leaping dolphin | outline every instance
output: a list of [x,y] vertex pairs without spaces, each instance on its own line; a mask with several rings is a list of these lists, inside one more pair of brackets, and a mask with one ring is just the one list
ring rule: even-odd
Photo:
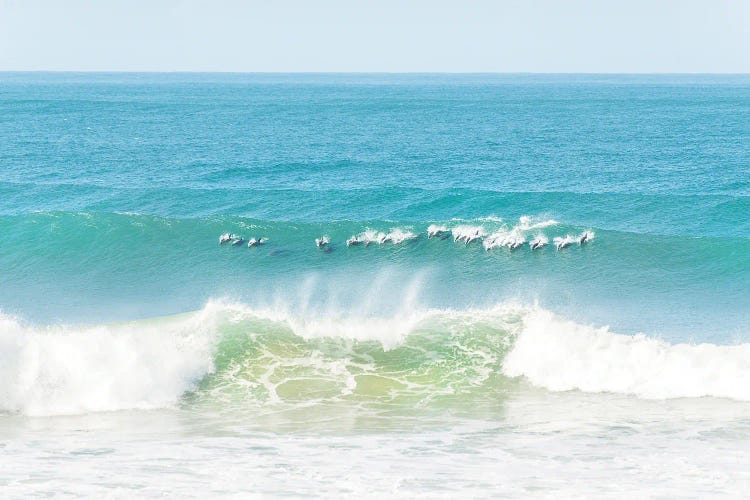
[[477,240],[481,237],[481,230],[477,229],[473,234],[469,235],[467,235],[463,238],[466,244],[472,243],[473,242]]
[[444,240],[448,232],[447,228],[434,225],[429,226],[427,231],[428,239],[435,237],[439,237]]
[[522,246],[525,242],[526,241],[522,238],[518,238],[511,242],[508,246],[510,250],[514,250]]
[[536,250],[543,247],[547,243],[544,239],[540,238],[536,238],[532,240],[529,243],[531,250]]

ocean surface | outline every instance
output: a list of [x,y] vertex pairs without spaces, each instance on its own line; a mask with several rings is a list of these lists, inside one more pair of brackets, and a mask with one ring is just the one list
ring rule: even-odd
[[750,76],[670,75],[325,75],[0,73],[0,496],[145,497],[285,496],[344,497],[738,497],[750,495]]

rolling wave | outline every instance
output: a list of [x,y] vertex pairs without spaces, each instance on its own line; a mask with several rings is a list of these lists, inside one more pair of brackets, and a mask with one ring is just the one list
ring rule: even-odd
[[385,317],[353,315],[343,311],[293,313],[283,306],[261,308],[223,301],[210,301],[202,310],[187,314],[126,323],[89,326],[34,327],[8,316],[0,317],[0,410],[31,415],[50,415],[164,407],[180,404],[215,403],[251,406],[324,404],[333,401],[356,404],[431,405],[446,399],[471,401],[471,397],[504,398],[515,384],[529,384],[550,391],[612,392],[647,398],[719,397],[750,401],[750,345],[672,344],[644,335],[623,335],[574,322],[538,307],[506,303],[483,309],[410,309]]
[[399,187],[384,187],[340,189],[325,189],[313,181],[308,188],[270,185],[247,187],[205,185],[173,186],[174,179],[168,178],[170,184],[135,186],[130,183],[120,186],[88,184],[79,182],[54,183],[0,180],[0,215],[21,215],[40,210],[107,213],[139,211],[167,218],[230,217],[225,214],[245,214],[252,219],[308,222],[345,220],[407,220],[421,222],[448,220],[460,213],[470,219],[479,219],[488,214],[504,214],[515,219],[531,213],[552,213],[567,220],[612,230],[636,232],[653,235],[729,237],[734,236],[750,236],[750,223],[746,216],[750,207],[750,196],[737,194],[661,194],[547,191],[515,191],[503,192],[468,188],[426,189]]

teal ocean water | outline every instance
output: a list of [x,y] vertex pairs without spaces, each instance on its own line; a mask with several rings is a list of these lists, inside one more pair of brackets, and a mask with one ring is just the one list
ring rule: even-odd
[[1,73],[0,92],[0,449],[11,466],[0,468],[0,485],[10,496],[62,491],[74,495],[255,495],[477,496],[677,494],[740,495],[749,489],[750,357],[750,76],[488,75],[310,75]]

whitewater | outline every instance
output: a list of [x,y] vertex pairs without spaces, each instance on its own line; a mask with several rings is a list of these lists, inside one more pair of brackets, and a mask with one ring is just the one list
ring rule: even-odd
[[[723,346],[708,344],[669,344],[642,334],[631,336],[568,321],[538,307],[501,304],[486,310],[406,310],[392,317],[353,317],[330,312],[296,318],[282,307],[254,309],[244,304],[212,301],[199,311],[178,316],[120,324],[77,327],[67,326],[40,329],[22,325],[13,318],[3,317],[3,356],[2,411],[37,416],[75,414],[102,411],[175,407],[185,399],[232,398],[242,394],[234,403],[272,407],[283,402],[303,405],[346,400],[356,394],[360,403],[375,403],[383,399],[420,405],[482,388],[499,399],[505,394],[498,387],[520,377],[537,387],[552,391],[603,392],[657,399],[711,396],[749,402],[750,344]],[[245,399],[247,389],[252,389],[253,397]],[[291,389],[295,397],[284,397]]]
[[0,494],[4,497],[352,497],[745,497],[750,489],[750,187],[746,168],[750,159],[750,84],[745,76],[461,75],[0,74],[0,195]]

